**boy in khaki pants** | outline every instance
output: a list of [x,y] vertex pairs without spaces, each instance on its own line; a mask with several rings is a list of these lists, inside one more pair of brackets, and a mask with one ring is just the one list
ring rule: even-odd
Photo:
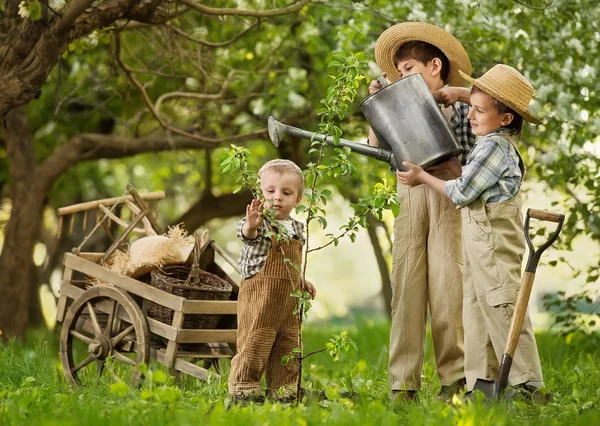
[[[410,186],[398,183],[398,193],[401,204],[400,214],[395,218],[394,232],[392,282],[392,326],[390,338],[389,376],[393,400],[413,400],[421,386],[421,381],[427,313],[429,308],[438,377],[442,386],[437,398],[446,401],[465,386],[462,315],[462,271],[461,222],[460,214],[448,199],[426,185]],[[416,22],[405,22],[393,26],[382,33],[376,44],[375,58],[385,77],[392,82],[412,74],[421,73],[430,90],[436,94],[447,85],[464,87],[465,81],[459,74],[459,68],[468,73],[472,70],[469,57],[459,41],[446,31],[434,25]],[[461,157],[462,164],[475,142],[467,117],[468,105],[457,102],[453,107],[441,108],[463,149]],[[447,169],[438,167],[430,169],[440,179],[451,179],[454,175]],[[383,88],[378,81],[373,81],[369,88],[371,94]],[[379,141],[370,128],[369,144],[379,146]]]

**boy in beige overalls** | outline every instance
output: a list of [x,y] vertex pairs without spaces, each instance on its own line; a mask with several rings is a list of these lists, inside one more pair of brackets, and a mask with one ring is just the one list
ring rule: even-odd
[[[463,332],[462,319],[462,277],[461,218],[449,199],[425,185],[411,187],[398,182],[398,195],[402,206],[394,224],[393,262],[391,282],[392,286],[392,321],[390,337],[389,373],[392,398],[397,401],[414,399],[421,383],[427,313],[429,308],[437,372],[442,387],[437,399],[447,400],[464,386]],[[459,74],[459,69],[469,72],[471,68],[469,57],[459,41],[443,29],[431,24],[416,22],[406,22],[392,26],[380,35],[375,48],[375,58],[385,77],[391,82],[416,73],[421,73],[430,90],[437,96],[444,92],[446,84],[457,86],[467,83]],[[467,117],[468,104],[453,101],[453,105],[442,109],[463,150],[460,160],[464,163],[475,142]],[[443,180],[455,177],[448,170],[441,167],[430,171]],[[380,83],[375,79],[369,88],[371,94],[381,89]],[[376,135],[370,130],[369,145],[379,145]]]
[[[238,262],[240,267],[242,279],[238,299],[238,322],[237,353],[232,360],[229,381],[229,391],[235,400],[242,400],[259,402],[264,401],[260,381],[264,372],[267,386],[267,396],[275,399],[290,400],[295,397],[299,366],[297,360],[292,360],[283,366],[282,357],[290,354],[298,345],[298,316],[292,314],[298,301],[289,294],[299,287],[301,278],[299,272],[286,264],[286,258],[296,265],[301,265],[304,224],[289,217],[291,210],[297,206],[302,197],[304,186],[302,173],[298,166],[289,160],[276,159],[268,162],[258,171],[265,202],[254,199],[246,210],[246,217],[238,223],[238,237],[244,242]],[[305,288],[314,297],[317,291],[310,282],[305,281]],[[263,206],[272,210],[274,219],[263,216]],[[285,234],[283,239],[276,240],[274,234]]]
[[[499,362],[506,344],[508,333],[521,280],[521,263],[525,248],[521,211],[521,197],[519,191],[524,172],[523,162],[514,144],[513,136],[520,134],[523,118],[537,124],[542,123],[526,110],[533,95],[533,87],[517,70],[506,65],[496,65],[476,81],[461,73],[473,86],[470,97],[471,106],[469,116],[474,133],[482,137],[470,153],[464,170],[455,159],[448,164],[457,178],[443,182],[412,163],[404,163],[411,170],[399,174],[399,179],[407,185],[426,184],[448,197],[458,207],[462,208],[464,260],[464,277],[463,322],[465,330],[465,370],[468,390],[472,390],[477,379],[494,380],[498,372]],[[511,384],[533,393],[543,386],[542,372],[534,335],[530,321],[527,316],[520,336],[509,378]]]

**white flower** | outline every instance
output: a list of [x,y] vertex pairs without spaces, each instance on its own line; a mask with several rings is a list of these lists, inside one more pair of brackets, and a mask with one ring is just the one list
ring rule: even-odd
[[91,46],[97,46],[99,41],[99,35],[98,31],[94,31],[88,35],[88,41]]
[[23,0],[19,5],[18,15],[22,17],[23,18],[28,18],[30,15],[29,7],[28,2],[27,4],[25,0]]
[[66,1],[64,0],[51,0],[49,1],[49,5],[53,10],[57,11],[63,8],[66,3]]

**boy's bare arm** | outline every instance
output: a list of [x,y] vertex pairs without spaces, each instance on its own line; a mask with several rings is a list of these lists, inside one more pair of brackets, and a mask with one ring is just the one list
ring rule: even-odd
[[380,145],[378,139],[373,130],[370,126],[369,128],[368,143],[368,145],[376,147],[379,147]]
[[440,103],[446,106],[454,105],[455,103],[460,102],[470,105],[470,89],[463,87],[458,87],[451,86],[447,87],[444,87],[433,92],[434,97],[438,103]]

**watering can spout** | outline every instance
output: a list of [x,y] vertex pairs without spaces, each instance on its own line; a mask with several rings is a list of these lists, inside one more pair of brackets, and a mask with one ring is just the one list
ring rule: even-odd
[[309,140],[315,140],[326,143],[332,146],[348,147],[353,152],[373,158],[388,163],[394,169],[398,168],[396,161],[391,151],[344,139],[339,139],[339,145],[336,145],[333,137],[308,131],[281,123],[271,115],[268,120],[268,130],[269,136],[274,146],[278,147],[283,139],[286,135]]

